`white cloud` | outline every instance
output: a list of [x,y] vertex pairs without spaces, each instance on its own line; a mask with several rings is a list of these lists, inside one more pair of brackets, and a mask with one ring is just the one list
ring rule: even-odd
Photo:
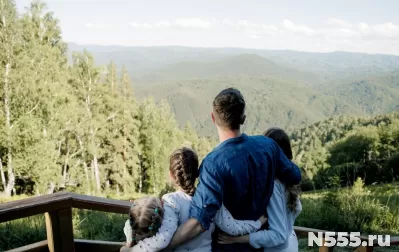
[[112,28],[112,25],[111,24],[97,23],[86,23],[85,26],[88,29],[108,29]]
[[358,27],[360,31],[366,33],[370,32],[370,26],[368,24],[364,23],[360,23],[359,22]]
[[331,18],[327,20],[327,23],[330,25],[339,26],[345,28],[352,28],[353,25],[350,23],[344,20],[336,18]]
[[399,37],[399,26],[390,22],[388,23],[374,25],[373,24],[372,29],[377,35],[385,37]]
[[[130,26],[138,29],[149,31],[145,36],[155,36],[156,32],[165,30],[176,39],[172,41],[166,41],[165,44],[189,45],[193,46],[196,45],[198,39],[183,37],[182,29],[189,30],[202,29],[201,38],[206,38],[206,46],[232,46],[237,47],[250,45],[256,47],[262,47],[311,51],[329,51],[340,50],[368,52],[380,52],[387,53],[397,51],[396,46],[399,42],[399,25],[389,22],[379,24],[355,23],[351,23],[341,19],[333,18],[327,19],[316,26],[310,26],[303,24],[296,23],[295,20],[285,19],[278,25],[267,23],[257,23],[250,20],[238,20],[209,18],[188,17],[190,18],[179,18],[175,20],[160,20],[152,22],[131,22]],[[106,26],[88,23],[85,26],[91,29],[97,29]],[[294,41],[292,35],[302,35],[296,37]]]
[[181,19],[177,19],[175,22],[175,24],[177,27],[186,28],[203,29],[207,29],[211,28],[212,24],[208,21],[200,18],[185,18]]
[[143,29],[162,28],[175,28],[196,29],[207,29],[211,28],[212,24],[210,21],[198,18],[183,18],[179,19],[176,19],[176,20],[172,22],[168,20],[161,20],[151,24],[150,23],[130,22],[129,24],[131,27]]
[[140,23],[133,22],[129,23],[129,25],[135,28],[150,29],[154,27],[150,24],[148,23]]
[[283,23],[284,28],[285,28],[288,30],[298,34],[303,34],[308,36],[312,35],[317,32],[311,28],[304,25],[298,25],[287,19],[284,19],[282,25]]
[[239,28],[248,27],[249,25],[249,21],[245,20],[239,20],[237,23],[237,25]]
[[163,20],[158,22],[154,25],[157,27],[170,27],[171,25],[172,24],[168,21]]
[[224,19],[222,22],[223,25],[229,26],[233,26],[234,25],[233,22],[232,22],[228,19]]
[[238,30],[243,31],[250,34],[249,37],[252,39],[256,39],[261,37],[262,36],[272,36],[277,34],[279,30],[277,26],[273,25],[254,23],[247,20],[239,20],[235,26]]

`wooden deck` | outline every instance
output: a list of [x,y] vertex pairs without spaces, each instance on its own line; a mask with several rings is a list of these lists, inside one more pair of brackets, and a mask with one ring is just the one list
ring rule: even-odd
[[[39,214],[45,214],[47,236],[47,240],[28,245],[8,251],[9,252],[75,252],[117,252],[125,243],[105,241],[95,241],[74,239],[73,235],[72,212],[72,208],[92,210],[106,212],[127,214],[131,204],[130,202],[76,194],[65,192],[62,192],[53,194],[15,201],[3,204],[0,204],[0,223]],[[307,237],[311,232],[316,233],[321,232],[324,234],[329,231],[313,229],[302,227],[295,227],[296,234],[300,237]],[[357,247],[355,252],[372,252],[374,247],[379,246],[376,243],[371,246]],[[334,247],[330,247],[323,245],[319,247],[319,252],[328,252],[333,251]],[[391,237],[391,245],[399,245],[399,237]],[[359,237],[363,241],[368,241],[368,237]]]

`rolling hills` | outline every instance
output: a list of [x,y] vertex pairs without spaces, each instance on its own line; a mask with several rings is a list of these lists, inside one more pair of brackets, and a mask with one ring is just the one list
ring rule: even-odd
[[277,51],[231,48],[146,47],[133,47],[81,46],[70,43],[69,48],[70,52],[86,49],[92,53],[98,65],[107,65],[112,59],[118,66],[125,65],[131,76],[136,96],[140,99],[151,95],[157,100],[167,100],[182,127],[189,121],[203,135],[215,135],[209,116],[212,100],[219,91],[227,87],[236,87],[242,91],[248,103],[247,118],[245,129],[248,133],[260,133],[268,126],[280,126],[286,128],[298,128],[337,115],[373,115],[399,110],[399,57],[388,55],[373,55],[341,52],[327,53],[312,53],[288,51]]

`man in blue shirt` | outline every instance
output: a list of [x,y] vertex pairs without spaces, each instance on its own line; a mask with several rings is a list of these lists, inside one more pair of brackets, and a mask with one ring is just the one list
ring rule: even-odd
[[[190,219],[178,228],[169,246],[173,248],[194,238],[202,232],[210,228],[216,213],[223,203],[236,220],[256,220],[265,213],[273,188],[275,177],[279,178],[284,184],[293,185],[300,183],[301,177],[299,168],[288,159],[276,143],[272,140],[262,136],[248,136],[240,132],[240,128],[245,120],[245,100],[238,90],[230,88],[224,90],[217,95],[213,102],[212,120],[216,124],[220,142],[219,146],[206,156],[200,167],[199,183],[195,193],[190,211]],[[217,244],[217,240],[213,238],[212,251],[258,251],[247,244],[222,245]]]

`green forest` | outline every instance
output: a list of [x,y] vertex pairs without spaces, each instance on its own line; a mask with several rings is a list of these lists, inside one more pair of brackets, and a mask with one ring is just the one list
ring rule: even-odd
[[[23,14],[17,13],[14,1],[1,1],[1,67],[0,78],[2,83],[0,125],[1,134],[0,149],[1,190],[5,196],[22,194],[39,195],[66,189],[85,194],[120,195],[132,193],[160,193],[169,182],[167,172],[168,156],[174,149],[184,145],[194,148],[202,159],[217,143],[215,137],[200,137],[190,123],[180,126],[167,102],[135,96],[132,83],[125,66],[118,66],[111,61],[107,66],[98,66],[90,52],[72,53],[70,61],[67,46],[62,40],[59,22],[42,1],[33,1]],[[295,160],[303,169],[303,189],[308,190],[351,185],[359,176],[367,184],[396,181],[399,174],[399,113],[369,117],[340,116],[325,120],[300,129],[289,129],[292,138]],[[255,107],[262,102],[255,92],[248,98],[252,103],[247,113],[261,116],[269,113]],[[251,133],[259,133],[260,120],[247,130]],[[256,84],[270,87],[277,86],[279,82],[268,81]],[[198,81],[197,88],[204,90]],[[271,101],[270,110],[275,110]]]
[[1,93],[0,136],[0,158],[1,191],[7,196],[18,194],[40,195],[65,189],[87,194],[96,194],[151,193],[160,192],[167,181],[166,173],[169,154],[183,144],[193,147],[202,156],[211,150],[211,142],[204,138],[199,138],[189,125],[181,131],[178,125],[166,103],[156,103],[150,98],[137,103],[134,96],[129,77],[123,65],[118,72],[117,66],[111,62],[105,68],[96,66],[94,59],[88,52],[74,54],[72,64],[68,65],[66,44],[61,40],[61,32],[58,22],[53,13],[47,11],[44,2],[34,1],[24,14],[18,16],[13,1],[1,1],[0,65]]
[[362,118],[342,116],[329,119],[292,132],[291,137],[293,148],[295,155],[294,160],[303,168],[304,174],[302,183],[303,189],[307,190],[320,189],[334,187],[343,187],[352,185],[357,178],[363,179],[367,185],[378,183],[389,183],[399,180],[399,112],[372,117],[362,117]]

